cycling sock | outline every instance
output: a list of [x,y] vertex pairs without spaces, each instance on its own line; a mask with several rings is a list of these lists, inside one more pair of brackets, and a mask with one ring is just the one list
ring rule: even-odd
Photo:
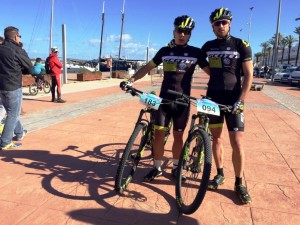
[[235,186],[243,184],[242,183],[242,178],[238,177],[236,177],[235,182]]
[[223,168],[217,168],[217,174],[220,175],[224,177],[224,175]]
[[172,159],[173,163],[173,169],[176,169],[178,166],[178,161],[180,160],[176,159]]
[[161,170],[162,160],[154,160],[154,167],[157,168],[160,172]]

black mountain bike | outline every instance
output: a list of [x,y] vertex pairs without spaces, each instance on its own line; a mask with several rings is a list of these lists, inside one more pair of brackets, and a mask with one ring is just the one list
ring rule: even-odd
[[43,90],[46,94],[50,93],[51,89],[51,87],[50,83],[46,80],[42,80],[34,76],[33,77],[35,78],[35,82],[30,85],[29,88],[29,93],[34,96],[38,94],[38,92]]
[[[122,87],[128,92],[132,95],[140,97],[141,102],[147,107],[141,110],[134,129],[124,150],[118,166],[117,171],[115,178],[115,189],[119,194],[123,194],[129,184],[132,180],[138,166],[141,168],[149,165],[149,157],[152,161],[153,155],[152,147],[154,136],[154,127],[155,113],[158,108],[159,104],[181,104],[186,106],[186,103],[177,103],[177,100],[171,101],[164,100],[153,94],[149,93],[143,92],[129,85]],[[165,144],[169,136],[173,122],[171,121],[166,132],[165,137]]]
[[[211,171],[212,163],[211,134],[208,126],[209,122],[208,114],[219,115],[220,111],[231,112],[233,106],[229,106],[218,104],[210,100],[205,96],[199,99],[169,90],[168,92],[184,99],[192,104],[197,106],[197,113],[193,114],[187,139],[184,144],[179,160],[176,181],[176,200],[179,211],[185,214],[192,214],[199,208],[205,196],[207,189]],[[182,175],[186,176],[186,181],[182,181]]]

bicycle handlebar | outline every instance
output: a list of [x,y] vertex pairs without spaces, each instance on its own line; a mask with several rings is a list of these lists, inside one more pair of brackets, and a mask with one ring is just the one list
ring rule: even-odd
[[[128,92],[133,96],[137,95],[138,94],[143,94],[144,92],[135,88],[131,85],[132,83],[121,82],[119,86],[127,92]],[[179,98],[174,100],[163,99],[161,104],[168,104],[173,105],[171,104],[178,105],[185,106],[185,107],[189,105],[189,102],[186,101],[187,98],[183,98],[185,97],[183,96]]]
[[[191,99],[195,101],[198,99],[196,98],[195,97],[184,94],[183,93],[172,90],[168,89],[170,90],[167,90],[167,94],[168,93],[172,95],[177,96],[185,100],[187,100],[188,103],[190,100]],[[221,110],[225,112],[231,112],[233,107],[230,105],[226,105],[215,103],[217,104],[218,104],[218,105],[220,109]],[[202,95],[200,96],[205,99],[209,99],[209,97]]]

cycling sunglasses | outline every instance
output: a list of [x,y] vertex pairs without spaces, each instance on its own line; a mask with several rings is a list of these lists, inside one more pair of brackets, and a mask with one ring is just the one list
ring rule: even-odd
[[190,35],[191,34],[191,30],[184,29],[178,28],[175,30],[178,34],[180,34],[184,33],[186,35]]
[[213,26],[220,26],[222,24],[224,26],[230,23],[229,22],[228,20],[218,20],[220,21],[213,22]]

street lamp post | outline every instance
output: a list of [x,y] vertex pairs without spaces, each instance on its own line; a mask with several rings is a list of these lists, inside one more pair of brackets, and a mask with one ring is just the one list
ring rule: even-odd
[[273,82],[274,81],[275,69],[276,64],[277,60],[277,54],[278,56],[277,51],[278,46],[279,32],[280,19],[281,5],[281,0],[279,0],[278,12],[277,23],[276,32],[275,43],[273,56],[272,67],[272,75],[271,82]]
[[250,45],[250,35],[251,25],[252,15],[252,11],[254,7],[250,7],[250,17],[249,24],[248,37],[248,42]]

